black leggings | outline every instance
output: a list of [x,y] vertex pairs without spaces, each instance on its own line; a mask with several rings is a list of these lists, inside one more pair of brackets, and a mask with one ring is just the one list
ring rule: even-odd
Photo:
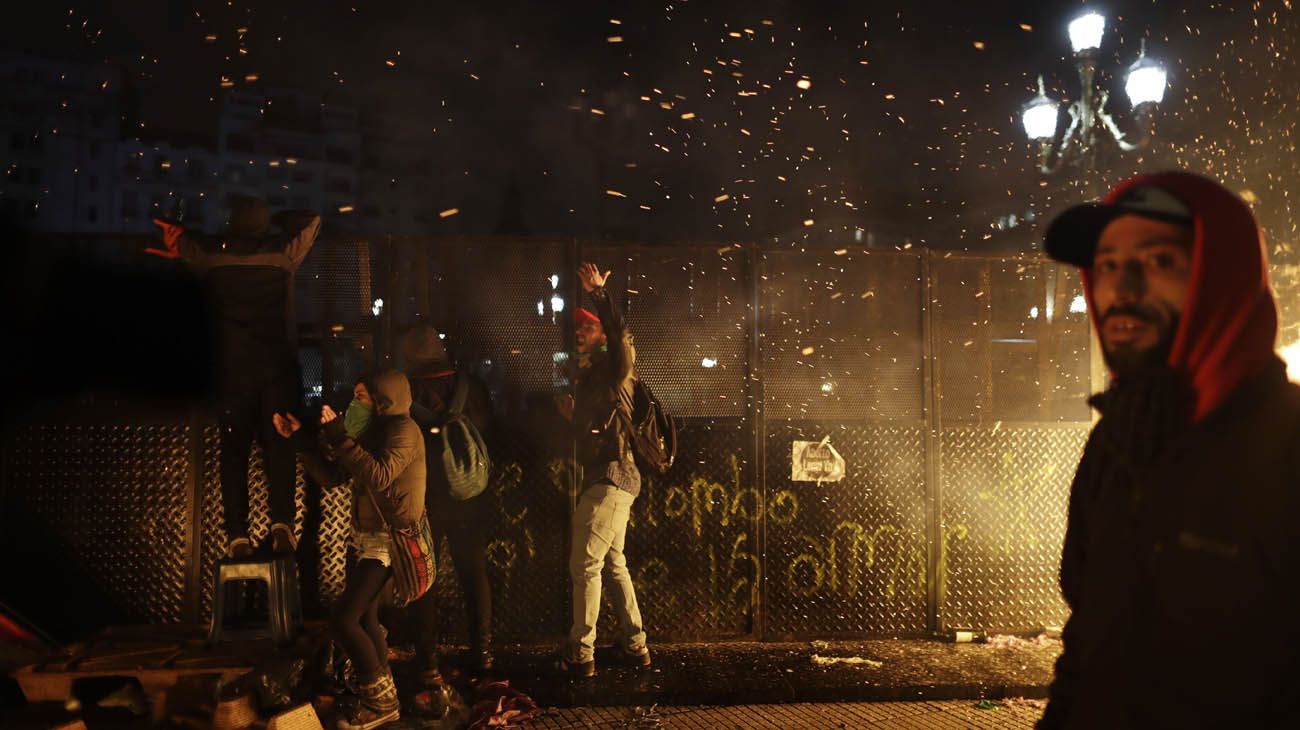
[[376,560],[364,559],[357,562],[348,575],[344,591],[332,609],[330,627],[335,640],[351,659],[358,678],[364,681],[376,678],[387,665],[387,646],[384,630],[378,620],[379,596],[392,570]]

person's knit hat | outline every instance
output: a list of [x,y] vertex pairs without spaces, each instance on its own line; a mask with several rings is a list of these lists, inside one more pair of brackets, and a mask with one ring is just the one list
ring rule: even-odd
[[596,314],[585,308],[581,307],[574,310],[574,323],[579,326],[589,323],[596,324],[600,324],[600,319]]

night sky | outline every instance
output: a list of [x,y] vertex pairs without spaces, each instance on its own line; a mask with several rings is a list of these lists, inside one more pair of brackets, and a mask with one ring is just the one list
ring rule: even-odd
[[[1300,18],[1289,2],[933,2],[929,3],[609,2],[487,3],[207,2],[147,0],[133,3],[9,4],[2,27],[4,47],[119,64],[130,78],[128,91],[142,101],[135,129],[213,131],[223,79],[323,90],[340,101],[399,114],[434,140],[436,208],[461,211],[437,223],[435,233],[491,233],[501,219],[511,179],[529,232],[639,240],[826,240],[858,226],[881,232],[890,240],[944,248],[984,248],[1010,245],[989,227],[995,217],[1035,209],[1041,217],[1135,170],[1179,166],[1212,175],[1252,197],[1281,263],[1294,262],[1300,158],[1295,150],[1300,77],[1295,59]],[[1078,95],[1065,25],[1086,6],[1108,14],[1102,66],[1112,74],[1112,106],[1122,127],[1128,123],[1121,73],[1136,58],[1141,37],[1171,72],[1155,145],[1142,153],[1105,155],[1095,180],[1076,173],[1045,180],[1035,171],[1036,149],[1025,139],[1018,115],[1041,71],[1055,97]],[[1032,241],[1036,227],[1016,234]]]

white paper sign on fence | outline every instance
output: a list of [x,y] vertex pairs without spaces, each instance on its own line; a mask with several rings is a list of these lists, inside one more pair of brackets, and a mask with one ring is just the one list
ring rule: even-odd
[[835,482],[842,480],[846,472],[845,460],[829,442],[829,436],[819,441],[794,441],[792,448],[792,481]]

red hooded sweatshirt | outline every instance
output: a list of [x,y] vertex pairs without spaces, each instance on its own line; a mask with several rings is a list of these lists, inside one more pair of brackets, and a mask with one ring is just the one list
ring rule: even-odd
[[[1104,201],[1110,205],[1135,186],[1153,186],[1174,195],[1191,210],[1194,220],[1194,242],[1188,295],[1168,361],[1171,367],[1187,376],[1195,392],[1193,422],[1199,422],[1223,402],[1242,381],[1256,374],[1277,357],[1274,352],[1278,328],[1277,309],[1269,281],[1262,234],[1249,208],[1242,200],[1220,184],[1200,176],[1183,172],[1166,172],[1133,177],[1114,188]],[[1081,274],[1094,327],[1098,326],[1090,269],[1082,269]]]

